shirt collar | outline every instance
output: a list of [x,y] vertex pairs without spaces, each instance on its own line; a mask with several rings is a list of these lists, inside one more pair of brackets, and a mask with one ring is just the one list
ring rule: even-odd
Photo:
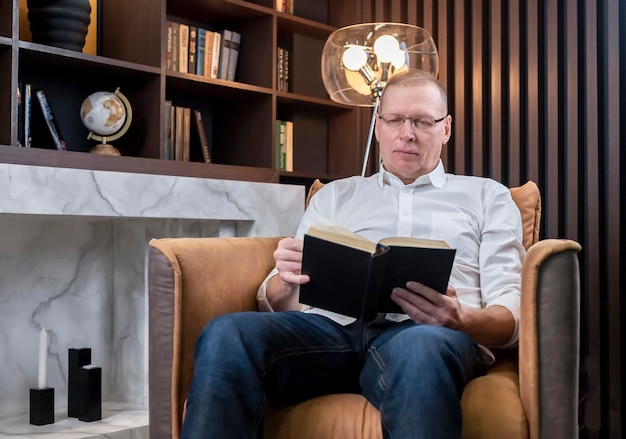
[[[437,188],[441,188],[444,186],[446,179],[445,171],[441,158],[434,170],[427,174],[420,176],[412,183],[406,186],[414,186],[431,184]],[[383,168],[385,164],[381,164],[381,168],[378,174],[378,181],[380,186],[390,185],[396,187],[405,186],[400,179]]]

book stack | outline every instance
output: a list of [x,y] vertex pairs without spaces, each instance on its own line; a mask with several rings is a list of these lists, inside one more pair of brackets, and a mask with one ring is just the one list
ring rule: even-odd
[[210,78],[234,81],[238,62],[241,36],[238,32],[226,29],[219,31],[213,31],[206,28],[168,20],[167,27],[166,68],[177,72],[194,74]]
[[279,170],[293,172],[293,121],[276,120],[276,143],[275,147],[276,153],[275,155],[276,159],[275,167]]
[[171,100],[166,100],[165,105],[164,123],[165,125],[165,137],[163,143],[163,159],[190,162],[191,161],[194,146],[198,144],[198,149],[202,155],[202,160],[206,163],[211,163],[211,158],[209,148],[209,144],[205,126],[201,111],[187,107],[173,105]]

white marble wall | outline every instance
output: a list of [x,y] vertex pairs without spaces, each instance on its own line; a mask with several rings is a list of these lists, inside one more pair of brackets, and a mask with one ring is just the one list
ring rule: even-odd
[[37,385],[37,360],[38,332],[41,324],[49,331],[47,383],[55,389],[56,408],[67,407],[67,350],[71,347],[92,347],[92,363],[103,367],[103,396],[105,400],[120,401],[146,407],[148,399],[146,258],[148,241],[153,237],[210,236],[276,236],[293,234],[303,211],[304,187],[297,186],[96,171],[0,164],[0,418],[28,413],[28,389]]

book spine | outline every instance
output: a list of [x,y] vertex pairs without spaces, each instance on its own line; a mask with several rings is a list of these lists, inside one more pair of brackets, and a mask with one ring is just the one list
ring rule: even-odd
[[232,36],[232,32],[226,28],[222,32],[220,52],[219,67],[218,79],[227,79],[228,63],[229,63],[230,49]]
[[285,50],[284,49],[284,54],[282,62],[282,68],[283,72],[282,81],[281,87],[282,85],[282,91],[288,92],[289,90],[289,51]]
[[284,66],[283,62],[285,49],[282,47],[278,47],[277,52],[277,73],[278,71],[277,80],[277,91],[285,91],[283,87],[284,70],[283,69]]
[[384,290],[382,286],[390,252],[388,250],[370,256],[367,277],[367,281],[365,285],[365,292],[363,299],[361,314],[361,319],[365,322],[373,320],[379,312],[381,306],[391,294],[391,291]]
[[213,42],[214,34],[211,30],[206,30],[205,39],[206,39],[205,44],[204,68],[203,76],[211,78],[211,68],[213,53]]
[[179,23],[175,22],[172,22],[172,45],[171,66],[171,70],[178,71],[179,61]]
[[24,141],[23,146],[30,148],[32,145],[32,131],[31,127],[32,113],[32,87],[30,83],[25,83],[22,95],[24,121],[23,125],[24,133]]
[[280,139],[281,121],[276,119],[275,124],[275,162],[275,169],[280,170],[280,164],[281,144]]
[[16,91],[17,110],[18,118],[18,129],[17,146],[23,147],[25,145],[24,130],[24,112],[23,91],[23,87],[22,83],[18,83]]
[[201,112],[198,110],[194,110],[197,131],[199,138],[200,143],[204,161],[206,163],[210,163],[211,161],[207,136],[205,130]]
[[197,75],[204,76],[205,63],[206,43],[206,29],[202,28],[198,28],[197,33],[196,59],[196,67],[195,72]]
[[176,156],[175,157],[176,151],[176,125],[176,107],[172,104],[170,111],[170,139],[169,143],[171,146],[171,150],[169,156],[169,160],[175,160]]
[[230,46],[230,51],[227,72],[227,79],[231,81],[235,81],[235,77],[238,59],[241,41],[241,36],[238,32],[232,31],[232,34]]
[[176,161],[183,161],[183,136],[184,126],[183,107],[177,106],[175,108],[175,137],[174,156]]
[[187,107],[183,107],[183,149],[182,160],[186,162],[190,162],[190,140],[191,118],[191,109]]
[[167,99],[164,104],[164,122],[163,159],[166,160],[172,160],[172,121],[171,117],[172,101]]
[[189,40],[188,47],[189,45],[188,54],[188,73],[196,74],[197,54],[197,26],[189,26]]
[[51,107],[46,96],[45,92],[42,90],[37,90],[36,93],[41,108],[48,127],[54,143],[57,149],[63,151],[67,150],[65,142],[62,137],[60,129]]
[[172,70],[172,31],[173,33],[172,26],[172,22],[169,20],[167,20],[166,25],[166,33],[167,37],[166,48],[166,69]]
[[211,73],[210,77],[216,79],[218,78],[219,74],[219,62],[221,55],[220,56],[221,44],[221,34],[218,32],[213,32],[213,45],[211,67]]
[[286,126],[285,121],[280,121],[280,165],[279,169],[282,171],[286,170]]
[[285,170],[289,172],[293,172],[293,121],[285,121]]
[[182,73],[188,73],[189,51],[189,26],[181,23],[179,26],[179,50],[178,54],[179,56],[178,71]]

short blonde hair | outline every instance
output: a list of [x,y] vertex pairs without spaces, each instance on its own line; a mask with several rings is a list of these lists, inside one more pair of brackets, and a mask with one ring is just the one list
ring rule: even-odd
[[412,69],[414,70],[406,70],[398,73],[392,76],[387,83],[381,97],[380,106],[382,108],[384,100],[384,91],[390,87],[397,87],[401,86],[406,87],[417,86],[432,85],[436,86],[440,93],[445,112],[448,113],[448,103],[447,92],[441,83],[432,75],[422,70]]

